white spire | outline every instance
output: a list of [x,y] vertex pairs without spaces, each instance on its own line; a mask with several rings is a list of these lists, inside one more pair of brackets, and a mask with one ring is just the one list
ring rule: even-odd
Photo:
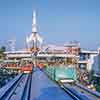
[[32,18],[33,16],[32,21],[32,33],[36,33],[37,32],[37,28],[36,17],[36,11],[33,11],[33,15]]

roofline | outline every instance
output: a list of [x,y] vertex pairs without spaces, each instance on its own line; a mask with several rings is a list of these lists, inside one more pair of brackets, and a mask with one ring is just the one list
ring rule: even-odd
[[93,51],[85,50],[81,50],[80,53],[87,53],[94,54],[98,54],[98,52],[97,51]]
[[4,52],[4,54],[15,53],[31,53],[31,51],[27,51],[23,50],[25,51],[21,50],[19,51],[8,51]]

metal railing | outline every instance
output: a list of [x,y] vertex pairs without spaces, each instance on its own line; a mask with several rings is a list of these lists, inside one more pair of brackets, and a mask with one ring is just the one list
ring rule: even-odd
[[[63,83],[59,81],[59,83],[60,87],[64,89],[69,95],[73,96],[73,99],[75,96],[75,100],[86,100],[87,97],[87,99],[91,98],[93,98],[89,100],[100,100],[100,93],[99,93],[95,91],[93,91],[79,84],[75,83],[71,84],[67,83]],[[81,92],[83,94],[84,92],[84,96],[83,97],[81,96],[80,95]]]
[[29,91],[30,93],[31,81],[31,74],[19,74],[21,75],[16,76],[16,78],[10,82],[2,88],[1,87],[0,94],[0,100],[12,100],[16,99],[17,96],[18,100],[29,100],[30,96]]

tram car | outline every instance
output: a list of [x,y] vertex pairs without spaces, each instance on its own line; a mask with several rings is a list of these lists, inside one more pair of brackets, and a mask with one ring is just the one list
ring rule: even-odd
[[26,73],[32,73],[33,67],[33,63],[31,58],[23,58],[21,61],[21,72]]
[[32,73],[32,64],[29,64],[21,67],[21,72],[26,73]]

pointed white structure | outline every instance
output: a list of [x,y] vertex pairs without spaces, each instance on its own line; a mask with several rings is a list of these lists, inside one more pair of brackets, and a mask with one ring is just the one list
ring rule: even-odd
[[32,32],[29,37],[28,35],[26,38],[26,44],[29,45],[32,43],[33,43],[33,47],[36,48],[37,48],[37,46],[42,44],[43,42],[43,38],[38,34],[37,27],[36,15],[36,11],[33,11],[32,20]]
[[33,11],[32,22],[32,33],[37,33],[37,29],[36,16],[36,11]]
[[43,38],[38,34],[37,27],[36,15],[36,11],[33,11],[32,26],[32,34],[30,38],[36,43],[37,41],[41,43],[43,42]]

